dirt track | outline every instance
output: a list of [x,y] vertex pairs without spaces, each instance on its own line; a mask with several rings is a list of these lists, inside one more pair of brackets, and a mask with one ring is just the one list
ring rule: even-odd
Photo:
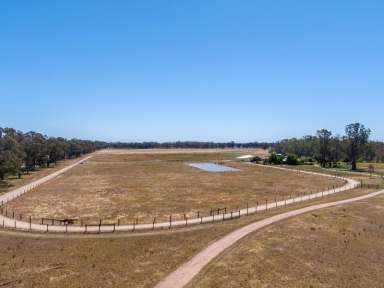
[[317,210],[346,204],[374,197],[378,195],[384,194],[384,190],[375,192],[362,196],[344,200],[334,202],[315,205],[291,211],[277,215],[271,217],[251,224],[237,230],[231,233],[210,245],[194,257],[172,273],[158,284],[154,288],[180,288],[184,287],[207,265],[220,254],[240,240],[251,233],[261,229],[264,227],[280,221],[286,219],[299,215]]

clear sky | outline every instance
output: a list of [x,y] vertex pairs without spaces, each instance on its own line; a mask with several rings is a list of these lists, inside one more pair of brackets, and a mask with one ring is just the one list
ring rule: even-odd
[[361,122],[373,130],[372,138],[384,141],[384,1],[354,0],[323,1],[217,0],[99,1],[95,0],[37,1],[2,0],[0,6],[0,126],[10,126],[25,131],[34,130],[53,136],[75,137],[113,141],[169,141],[178,140],[247,141],[273,141],[281,138],[314,134],[318,128],[327,128],[341,135],[346,124],[357,121]]

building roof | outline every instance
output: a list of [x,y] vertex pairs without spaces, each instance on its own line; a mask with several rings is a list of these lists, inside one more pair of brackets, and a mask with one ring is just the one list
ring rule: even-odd
[[253,155],[245,155],[237,157],[237,159],[243,160],[246,159],[250,159],[256,157]]

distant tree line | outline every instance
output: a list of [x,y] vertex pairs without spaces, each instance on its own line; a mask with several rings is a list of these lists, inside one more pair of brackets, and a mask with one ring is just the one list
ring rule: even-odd
[[189,148],[202,149],[209,149],[216,148],[220,149],[229,148],[257,148],[268,149],[274,145],[273,143],[261,142],[238,143],[234,142],[224,142],[220,143],[214,142],[185,141],[184,141],[179,141],[175,142],[165,142],[161,143],[157,142],[145,142],[123,143],[125,142],[110,143],[111,148],[139,149],[152,149],[156,148],[167,149]]
[[262,148],[266,149],[270,148],[273,143],[260,143],[256,142],[248,143],[238,143],[232,142],[224,143],[202,142],[184,141],[186,142],[171,142],[161,143],[153,142],[131,143],[125,143],[121,142],[115,143],[74,139],[69,140],[61,137],[48,137],[40,133],[32,132],[25,133],[11,128],[0,128],[0,179],[3,181],[6,175],[17,175],[21,177],[23,173],[27,173],[41,167],[49,167],[51,164],[61,160],[79,157],[100,149],[109,148],[143,149],[158,148],[168,149],[173,148],[198,148],[202,149],[217,148]]
[[33,132],[24,133],[11,128],[0,128],[0,179],[3,181],[6,175],[17,175],[21,177],[22,173],[34,170],[38,167],[48,167],[53,163],[68,158],[75,158],[85,154],[93,152],[99,149],[108,147],[108,143],[97,141],[93,141],[74,139],[69,140],[62,138],[48,137],[39,133]]
[[[278,162],[285,158],[287,163],[296,163],[298,157],[306,161],[318,161],[323,167],[336,165],[341,161],[350,162],[355,171],[357,161],[362,160],[380,162],[384,162],[384,142],[368,141],[371,131],[359,123],[347,125],[345,136],[333,136],[331,131],[324,129],[318,130],[316,136],[306,136],[299,139],[295,138],[282,140],[276,143],[258,142],[241,143],[231,142],[221,142],[223,143],[190,141],[167,142],[161,143],[156,142],[126,143],[122,142],[112,143],[97,141],[48,137],[40,133],[32,132],[25,133],[11,128],[0,128],[0,179],[4,181],[5,175],[17,175],[21,177],[22,173],[27,173],[39,167],[49,167],[52,163],[69,158],[75,158],[100,149],[109,148],[143,149],[158,148],[166,149],[177,148],[197,148],[201,149],[220,148],[254,148],[273,149],[272,160]],[[277,154],[288,155],[283,157]]]
[[354,123],[346,126],[344,136],[333,136],[331,131],[324,129],[318,130],[316,135],[282,140],[276,143],[273,150],[278,154],[293,155],[297,156],[305,161],[317,161],[323,167],[329,167],[336,166],[340,162],[350,162],[352,170],[356,170],[357,162],[361,160],[365,161],[384,162],[384,143],[376,141],[369,141],[371,130],[359,123]]

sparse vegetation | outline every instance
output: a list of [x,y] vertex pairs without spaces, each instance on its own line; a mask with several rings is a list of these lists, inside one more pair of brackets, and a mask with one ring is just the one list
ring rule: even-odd
[[354,203],[350,205],[318,211],[297,217],[266,228],[242,240],[237,246],[225,253],[210,265],[190,287],[206,288],[235,287],[381,287],[383,278],[381,272],[384,268],[384,252],[381,248],[384,235],[384,219],[381,214],[384,207],[384,196],[373,199]]
[[[81,218],[85,221],[97,222],[101,218],[106,221],[115,222],[120,218],[122,222],[129,223],[138,216],[140,223],[144,221],[150,224],[154,216],[159,221],[167,221],[171,213],[175,219],[183,218],[185,212],[188,217],[196,217],[198,212],[202,215],[209,215],[210,209],[225,208],[235,211],[240,207],[244,208],[247,204],[255,206],[257,202],[272,201],[300,193],[325,190],[330,187],[343,185],[343,181],[311,175],[299,174],[295,171],[289,172],[234,161],[237,155],[245,152],[241,150],[189,151],[176,149],[159,151],[149,150],[140,151],[134,150],[105,150],[97,152],[86,164],[78,166],[61,177],[39,187],[34,191],[8,204],[8,209],[19,214],[30,215],[35,219],[46,218]],[[199,170],[186,165],[187,162],[221,162],[241,170],[240,172],[222,173],[212,173]],[[253,150],[253,154],[264,153],[264,150]]]

